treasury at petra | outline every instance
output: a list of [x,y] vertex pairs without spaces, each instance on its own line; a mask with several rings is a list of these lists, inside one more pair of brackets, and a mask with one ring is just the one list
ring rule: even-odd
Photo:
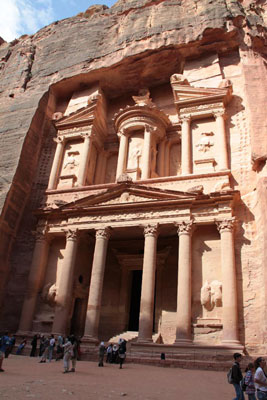
[[267,185],[266,94],[266,6],[260,1],[197,0],[127,1],[119,0],[113,7],[94,6],[74,17],[51,24],[31,36],[25,35],[8,44],[0,38],[0,144],[1,148],[0,179],[0,299],[1,305],[0,328],[29,339],[36,334],[74,334],[81,337],[84,358],[96,352],[99,341],[116,342],[121,336],[127,340],[133,358],[171,356],[204,354],[214,360],[229,359],[235,351],[251,356],[266,354],[267,326],[267,222],[266,189]]

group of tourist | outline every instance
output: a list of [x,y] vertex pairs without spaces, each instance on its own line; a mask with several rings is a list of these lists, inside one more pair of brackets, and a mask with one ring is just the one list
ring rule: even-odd
[[248,397],[248,400],[256,400],[256,394],[258,400],[267,400],[267,376],[265,372],[266,360],[262,357],[258,357],[253,364],[251,361],[247,366],[245,371],[246,373],[244,377],[241,370],[240,363],[242,359],[242,355],[239,353],[234,353],[234,363],[230,371],[230,377],[228,373],[229,382],[233,384],[235,390],[236,396],[235,400],[244,400],[244,391]]
[[121,369],[126,357],[126,340],[120,338],[118,342],[118,346],[117,344],[114,344],[110,343],[106,348],[104,342],[101,342],[99,348],[99,361],[98,365],[99,367],[103,367],[104,358],[105,352],[106,354],[106,363],[115,363],[120,365],[119,369]]

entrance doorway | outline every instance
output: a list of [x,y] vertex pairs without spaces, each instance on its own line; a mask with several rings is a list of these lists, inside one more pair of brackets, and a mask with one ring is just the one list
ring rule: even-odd
[[131,289],[130,306],[129,317],[128,330],[131,331],[138,331],[139,329],[139,325],[140,303],[141,296],[142,274],[142,270],[133,270],[132,273],[132,282]]
[[70,334],[72,334],[76,336],[83,336],[83,326],[82,322],[84,318],[84,299],[78,298],[75,299],[75,300],[72,318],[71,321]]

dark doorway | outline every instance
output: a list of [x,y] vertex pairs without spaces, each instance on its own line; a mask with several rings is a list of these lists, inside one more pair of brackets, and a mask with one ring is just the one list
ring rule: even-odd
[[139,329],[139,322],[140,304],[141,294],[142,274],[142,270],[135,270],[133,271],[132,272],[132,282],[131,291],[130,306],[129,319],[128,330],[131,331],[138,331]]
[[83,334],[82,329],[81,322],[83,315],[83,299],[77,298],[75,300],[72,318],[71,321],[70,335],[71,334],[73,334],[77,336],[82,336]]

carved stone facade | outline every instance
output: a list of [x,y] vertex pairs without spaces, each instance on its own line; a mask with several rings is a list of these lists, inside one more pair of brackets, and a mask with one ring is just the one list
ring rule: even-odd
[[[153,334],[157,333],[163,343],[178,348],[206,347],[253,352],[261,351],[265,339],[258,320],[255,328],[260,332],[254,341],[253,334],[253,315],[246,309],[247,294],[245,286],[251,284],[250,274],[255,261],[249,250],[256,246],[254,221],[250,196],[246,197],[246,185],[252,185],[247,165],[249,123],[246,115],[241,116],[245,93],[239,86],[239,75],[243,68],[222,50],[210,56],[210,50],[196,60],[190,53],[179,66],[177,53],[172,67],[165,66],[164,74],[160,69],[152,69],[148,78],[134,74],[132,79],[123,80],[126,67],[107,64],[108,73],[100,68],[96,77],[79,66],[71,78],[51,84],[43,142],[30,198],[31,221],[24,215],[10,262],[15,278],[10,280],[5,300],[8,311],[16,294],[23,304],[12,319],[7,311],[0,322],[23,336],[37,333],[76,334],[84,337],[83,343],[97,343],[100,339],[107,341],[128,331],[135,331],[138,345],[153,343]],[[24,279],[21,289],[12,290],[12,282],[17,282],[20,268]],[[16,215],[10,211],[9,221],[16,221]],[[257,274],[263,274],[261,267],[256,265]],[[257,292],[257,284],[253,290],[253,297]],[[113,73],[119,81],[113,82]]]

